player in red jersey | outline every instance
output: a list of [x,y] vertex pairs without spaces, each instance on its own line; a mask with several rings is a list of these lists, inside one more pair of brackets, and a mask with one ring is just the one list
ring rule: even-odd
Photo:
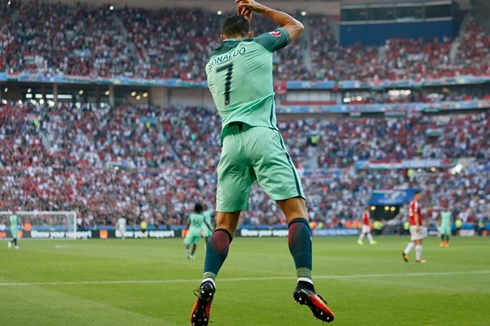
[[402,253],[403,259],[408,263],[408,255],[411,250],[415,247],[416,253],[416,262],[421,263],[425,263],[425,260],[421,259],[422,253],[422,240],[424,237],[422,218],[420,203],[421,193],[416,193],[413,199],[409,205],[409,213],[408,211],[410,228],[411,241]]
[[371,228],[370,223],[371,225],[370,217],[370,213],[369,209],[370,209],[369,205],[367,205],[364,210],[362,216],[362,227],[358,242],[359,245],[363,245],[363,240],[366,235],[368,239],[370,244],[373,245],[377,243],[378,242],[374,241],[371,233]]

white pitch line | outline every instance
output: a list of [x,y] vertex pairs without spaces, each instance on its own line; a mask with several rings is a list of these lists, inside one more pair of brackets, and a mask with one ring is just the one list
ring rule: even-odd
[[[108,285],[131,284],[163,284],[186,283],[190,283],[199,282],[199,279],[180,279],[175,280],[129,280],[95,281],[77,281],[55,282],[18,282],[0,283],[0,287],[19,286],[46,286],[69,285]],[[490,270],[482,270],[480,271],[470,271],[448,272],[430,272],[414,273],[370,274],[342,275],[325,275],[315,276],[314,279],[353,279],[372,278],[395,277],[409,277],[432,276],[464,275],[475,274],[490,274]],[[248,278],[220,278],[219,282],[261,281],[288,280],[293,280],[293,277],[250,277]]]

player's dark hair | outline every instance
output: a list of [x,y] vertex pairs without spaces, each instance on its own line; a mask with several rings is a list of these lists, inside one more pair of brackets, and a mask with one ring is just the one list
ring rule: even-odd
[[194,209],[195,212],[198,213],[202,213],[203,211],[203,207],[200,203],[196,203]]
[[245,18],[235,15],[229,17],[223,22],[222,29],[222,33],[228,37],[246,37],[250,30],[250,24]]

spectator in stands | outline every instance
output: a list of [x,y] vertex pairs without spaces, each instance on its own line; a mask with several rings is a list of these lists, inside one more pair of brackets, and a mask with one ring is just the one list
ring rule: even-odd
[[[78,108],[63,104],[54,106],[0,105],[0,210],[7,210],[13,206],[23,206],[27,210],[78,210],[85,226],[114,225],[122,214],[135,221],[141,212],[139,207],[145,206],[148,217],[170,226],[183,224],[185,215],[195,200],[201,199],[201,192],[208,202],[214,203],[216,180],[213,171],[219,157],[219,119],[215,113],[199,107],[179,107],[163,108],[122,106],[114,108]],[[293,160],[297,161],[312,209],[311,216],[315,221],[330,225],[335,217],[353,219],[373,190],[383,188],[424,186],[437,197],[449,200],[454,210],[459,213],[466,207],[480,208],[478,200],[487,198],[489,174],[475,169],[452,174],[446,170],[411,172],[409,179],[397,171],[375,171],[358,170],[353,174],[344,172],[359,160],[436,158],[441,159],[474,158],[476,166],[488,161],[490,154],[486,141],[488,137],[488,113],[473,113],[464,115],[427,116],[386,119],[319,119],[280,120],[279,125]],[[281,214],[273,209],[275,204],[256,188],[253,192],[250,208],[242,217],[245,224],[279,224]],[[313,132],[319,133],[319,145],[309,153],[308,136]],[[311,161],[316,163],[317,170],[310,170]],[[264,216],[261,212],[273,212],[273,216]]]
[[[95,7],[80,3],[71,5],[30,2],[16,2],[0,7],[0,72],[16,73],[57,74],[92,77],[117,77],[177,79],[196,82],[205,82],[204,69],[207,54],[216,47],[217,43],[212,32],[220,27],[221,16],[198,9],[163,8],[157,10],[129,7],[111,11],[106,5]],[[450,51],[453,45],[452,39],[402,38],[388,39],[382,52],[376,47],[357,44],[347,47],[341,47],[335,38],[331,25],[331,17],[317,13],[311,13],[301,18],[309,35],[276,55],[274,72],[279,80],[346,80],[369,81],[411,79],[417,81],[428,79],[466,75],[490,75],[490,37],[471,19],[460,32],[462,41],[457,48],[454,60],[450,60]],[[257,17],[257,34],[272,30],[271,24],[261,17]]]

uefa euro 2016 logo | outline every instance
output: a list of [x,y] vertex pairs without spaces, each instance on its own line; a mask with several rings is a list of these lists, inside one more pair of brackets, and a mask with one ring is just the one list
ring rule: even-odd
[[385,198],[390,199],[396,199],[404,196],[405,194],[404,192],[400,191],[392,191],[394,192],[389,192],[385,194]]

